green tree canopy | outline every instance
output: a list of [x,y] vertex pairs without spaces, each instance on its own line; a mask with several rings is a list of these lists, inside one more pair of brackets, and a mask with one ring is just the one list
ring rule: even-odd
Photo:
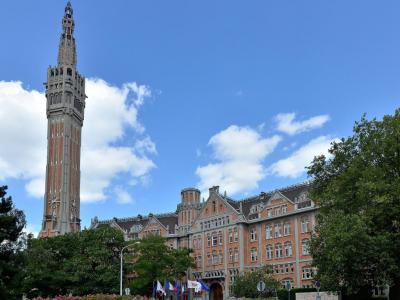
[[332,144],[329,157],[320,156],[315,158],[310,167],[308,173],[313,179],[312,197],[320,208],[317,218],[316,232],[311,241],[311,252],[318,271],[317,277],[325,289],[340,290],[345,293],[356,293],[362,290],[370,291],[375,286],[389,284],[391,288],[391,299],[399,299],[400,281],[400,109],[392,116],[385,116],[382,121],[374,119],[369,121],[364,117],[354,125],[353,135]]
[[145,295],[151,295],[153,282],[156,280],[162,282],[166,279],[171,281],[175,279],[180,279],[184,276],[189,268],[194,266],[194,261],[190,254],[190,250],[185,248],[181,249],[171,249],[166,243],[166,239],[157,235],[148,235],[135,245],[133,260],[133,268],[136,275],[132,285],[133,292],[136,294]]
[[26,224],[24,213],[13,206],[12,197],[6,197],[7,186],[0,186],[0,299],[12,299],[16,298],[19,291],[18,287],[21,278],[23,263],[23,258],[21,251],[23,248],[25,240],[24,235],[22,231]]
[[[264,266],[259,268],[252,272],[245,272],[237,276],[233,284],[233,293],[235,297],[240,297],[253,298],[264,297],[268,296],[275,295],[275,292],[271,292],[279,288],[280,284],[273,276],[273,272],[271,266]],[[257,290],[257,283],[262,280],[266,285],[266,290],[262,293]]]
[[32,295],[39,294],[45,296],[52,296],[60,294],[69,294],[80,295],[102,293],[119,293],[119,278],[120,266],[119,253],[125,243],[121,232],[108,226],[97,229],[91,230],[84,230],[81,232],[68,234],[51,238],[33,239],[29,241],[26,253],[27,260],[26,275],[24,286],[26,292]]

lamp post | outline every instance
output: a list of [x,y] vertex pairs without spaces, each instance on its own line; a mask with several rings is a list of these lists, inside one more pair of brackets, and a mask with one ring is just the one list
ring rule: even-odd
[[136,242],[123,247],[120,252],[120,295],[121,297],[123,293],[122,289],[123,291],[123,251],[128,248],[135,245],[141,243],[138,241]]

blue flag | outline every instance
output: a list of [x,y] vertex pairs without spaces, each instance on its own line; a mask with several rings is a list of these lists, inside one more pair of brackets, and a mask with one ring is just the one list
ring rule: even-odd
[[201,280],[199,280],[200,283],[202,287],[202,289],[208,292],[210,291],[210,289],[206,283],[205,283]]
[[154,281],[153,284],[153,291],[152,292],[153,298],[156,298],[156,286]]

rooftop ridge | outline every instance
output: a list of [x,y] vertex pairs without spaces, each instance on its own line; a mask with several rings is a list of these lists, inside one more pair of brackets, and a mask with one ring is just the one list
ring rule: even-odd
[[[312,182],[311,180],[307,180],[300,183],[295,184],[286,186],[281,188],[277,188],[266,192],[261,192],[260,195],[261,193],[265,193],[267,195],[271,195],[277,192],[288,191],[293,190],[297,188],[305,186],[309,186]],[[229,198],[229,199],[238,203],[242,202],[246,202],[255,201],[259,196],[259,194],[257,195],[256,195],[241,199],[242,200],[235,200],[231,198]]]
[[[131,217],[127,217],[119,218],[115,217],[111,219],[101,220],[98,221],[98,224],[107,224],[113,222],[111,221],[125,222],[134,221],[145,220],[149,219],[149,215],[151,215],[151,213],[148,213],[150,214],[144,216],[140,215],[141,217],[140,219],[139,215]],[[166,212],[168,213],[153,214],[153,216],[157,218],[168,217],[172,217],[177,216],[177,214],[173,212]]]

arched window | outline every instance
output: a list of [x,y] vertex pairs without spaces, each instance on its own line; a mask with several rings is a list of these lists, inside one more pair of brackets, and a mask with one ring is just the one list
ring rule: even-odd
[[252,227],[250,230],[250,240],[252,241],[256,241],[257,239],[257,229],[256,227]]
[[71,68],[67,68],[67,75],[72,76],[72,69]]
[[272,259],[273,257],[273,249],[272,244],[271,246],[270,244],[266,246],[266,255],[267,259]]
[[309,240],[307,239],[303,239],[302,242],[302,255],[308,255],[310,254],[309,247]]
[[286,242],[284,246],[285,248],[285,256],[288,257],[292,256],[292,247],[291,242]]
[[235,248],[234,251],[234,262],[238,262],[239,260],[239,252],[237,248]]
[[257,261],[257,250],[256,248],[252,248],[250,253],[251,257],[251,261],[253,262]]
[[283,244],[279,243],[275,245],[275,257],[279,258],[282,257],[282,245]]
[[301,221],[301,227],[302,233],[306,233],[310,231],[310,221],[308,217],[304,217]]
[[269,223],[269,225],[266,225],[266,239],[272,239],[272,227]]
[[232,248],[229,248],[229,262],[233,262],[233,252]]

